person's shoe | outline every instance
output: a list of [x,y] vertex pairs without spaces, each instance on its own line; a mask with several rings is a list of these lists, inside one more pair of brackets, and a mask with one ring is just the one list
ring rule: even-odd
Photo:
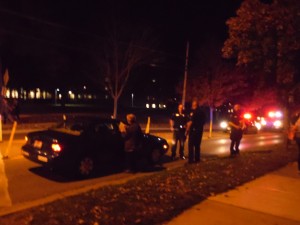
[[185,156],[181,156],[180,159],[185,160],[187,158]]

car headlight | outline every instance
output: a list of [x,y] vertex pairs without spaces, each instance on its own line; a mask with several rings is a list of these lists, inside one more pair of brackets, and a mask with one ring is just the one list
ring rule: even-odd
[[220,127],[224,129],[226,129],[228,127],[228,123],[226,121],[222,121],[220,124]]
[[276,120],[276,122],[275,120],[273,124],[276,129],[277,127],[277,129],[282,127],[282,121],[278,120]]
[[261,123],[257,122],[255,122],[255,125],[258,130],[261,130],[261,126],[262,127]]
[[167,150],[168,149],[168,145],[166,144],[164,144],[163,147],[164,150]]

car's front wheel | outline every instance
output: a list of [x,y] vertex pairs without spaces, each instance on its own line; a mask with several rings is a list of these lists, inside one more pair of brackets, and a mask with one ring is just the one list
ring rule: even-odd
[[88,177],[92,175],[94,173],[95,169],[95,163],[91,156],[85,156],[79,160],[78,167],[78,174],[82,177]]
[[152,163],[156,164],[160,162],[162,154],[161,153],[160,149],[158,148],[154,148],[151,153],[151,159]]

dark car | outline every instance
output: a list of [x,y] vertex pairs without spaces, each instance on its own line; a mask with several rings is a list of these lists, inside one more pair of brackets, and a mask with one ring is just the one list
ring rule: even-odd
[[[31,132],[26,136],[27,142],[22,148],[22,154],[27,158],[48,167],[66,171],[73,171],[79,175],[84,176],[89,176],[98,170],[106,168],[119,167],[124,165],[125,156],[124,151],[124,141],[120,132],[118,120],[90,116],[86,117],[79,117],[69,118],[56,126],[46,130]],[[168,150],[168,144],[165,139],[149,134],[143,134],[143,142],[142,147],[139,153],[140,159],[148,163],[155,164],[159,162],[161,158]]]

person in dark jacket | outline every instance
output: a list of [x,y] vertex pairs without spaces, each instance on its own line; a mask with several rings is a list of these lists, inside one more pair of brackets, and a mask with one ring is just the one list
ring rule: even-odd
[[199,106],[198,102],[197,100],[193,100],[192,105],[192,110],[190,114],[190,120],[187,125],[188,143],[188,152],[189,154],[188,159],[188,163],[196,163],[200,162],[201,154],[200,156],[202,138],[203,134],[203,129],[206,119],[205,113],[202,110]]
[[243,130],[245,129],[245,125],[244,120],[242,116],[241,107],[239,104],[235,104],[237,105],[234,105],[233,112],[230,117],[229,123],[230,129],[231,127],[230,136],[231,141],[230,148],[230,155],[233,156],[237,154],[239,154],[240,150],[239,147],[243,134]]
[[132,172],[136,172],[137,170],[138,151],[140,150],[142,142],[142,131],[140,126],[137,122],[136,120],[136,116],[133,114],[128,114],[126,117],[128,124],[125,128],[125,132],[124,136],[125,142],[124,148],[126,156],[126,164],[127,170],[125,171]]
[[300,174],[300,109],[297,109],[294,113],[290,119],[290,124],[292,131],[293,129],[294,135],[294,139],[298,147],[298,171]]

